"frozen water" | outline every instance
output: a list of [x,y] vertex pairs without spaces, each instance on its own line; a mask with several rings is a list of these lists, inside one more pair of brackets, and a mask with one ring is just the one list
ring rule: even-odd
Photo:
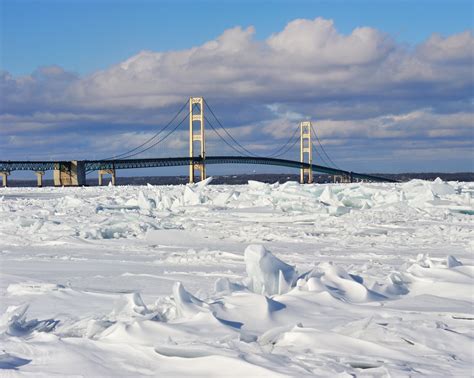
[[3,188],[0,203],[0,375],[165,376],[413,376],[471,376],[473,363],[473,247],[474,183],[413,180],[402,184],[339,184],[331,185],[267,184],[253,181],[241,186],[212,186],[209,179],[199,184],[176,186],[61,188]]
[[246,265],[246,269],[249,279],[248,288],[256,293],[269,295],[286,293],[295,281],[296,275],[295,268],[285,263],[273,255],[261,245],[251,245],[246,248],[244,255],[244,260]]

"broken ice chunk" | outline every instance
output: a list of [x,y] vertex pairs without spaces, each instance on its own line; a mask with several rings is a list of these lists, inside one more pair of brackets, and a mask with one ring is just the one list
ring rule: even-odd
[[246,248],[244,259],[248,276],[250,280],[249,289],[256,293],[270,295],[286,293],[293,285],[297,277],[294,267],[290,266],[279,259],[272,254],[261,245],[251,245]]

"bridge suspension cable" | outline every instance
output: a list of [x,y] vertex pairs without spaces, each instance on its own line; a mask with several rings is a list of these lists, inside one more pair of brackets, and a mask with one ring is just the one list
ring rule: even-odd
[[204,102],[210,112],[219,125],[227,135],[242,151],[240,151],[228,142],[224,138],[207,118],[206,119],[215,133],[229,146],[235,151],[245,156],[260,157],[277,157],[281,156],[285,154],[294,147],[298,140],[296,136],[298,130],[298,126],[293,133],[285,143],[270,154],[266,155],[260,155],[253,152],[248,149],[235,139],[232,135],[223,125],[219,120],[212,109],[208,103],[204,99]]
[[[151,137],[147,140],[138,146],[132,149],[120,154],[104,159],[105,160],[113,160],[121,158],[122,159],[126,158],[126,154],[127,155],[136,151],[143,147],[154,140],[155,139],[163,132],[171,126],[174,121],[175,121],[185,108],[187,106],[188,102],[186,101],[181,107],[178,111],[168,123]],[[136,155],[132,155],[130,156],[134,156]]]
[[170,130],[166,135],[149,146],[142,150],[126,156],[122,157],[122,159],[127,159],[143,153],[147,151],[156,146],[165,140],[179,128],[189,116],[190,112],[188,112],[175,127]]
[[224,138],[220,133],[216,127],[215,128],[213,124],[205,115],[204,117],[205,119],[207,124],[208,124],[217,136],[228,146],[238,153],[238,154],[246,156],[250,156],[241,151],[235,147]]
[[[204,104],[210,112],[220,128],[225,132],[224,136],[208,117],[204,116],[206,121],[217,136],[229,147],[241,155],[249,157],[280,157],[286,154],[296,145],[299,140],[297,133],[300,128],[296,127],[293,133],[286,142],[269,155],[260,155],[251,151],[240,143],[224,126],[220,121],[211,107],[204,98]],[[158,131],[151,137],[144,142],[132,149],[117,155],[104,159],[105,160],[127,159],[141,154],[156,146],[165,140],[178,129],[189,116],[190,112],[173,128],[163,137],[157,140],[156,139],[171,126],[187,106],[188,102],[186,101],[168,123]],[[314,142],[312,142],[312,146],[315,150],[321,161],[327,164],[338,168],[337,164],[331,159],[321,143],[313,127],[310,128],[320,148],[324,155],[319,153],[319,148],[315,147]],[[232,141],[231,143],[226,139],[226,135]]]
[[[247,156],[258,156],[258,155],[252,152],[245,147],[232,136],[222,124],[217,117],[205,99],[204,98],[204,102],[211,114],[220,126],[230,139],[244,151],[249,155]],[[214,127],[210,126],[214,129],[215,131]],[[222,137],[220,138],[224,140]],[[226,144],[228,144],[227,141]],[[238,152],[241,153],[243,152]]]
[[[327,153],[320,141],[320,140],[313,127],[314,126],[311,126],[311,130],[322,151],[328,160],[330,162],[326,162],[326,164],[331,165],[339,169],[340,169],[336,163],[334,163],[334,162]],[[322,155],[318,153],[318,155],[322,158]],[[314,146],[314,141],[313,143],[313,148]],[[318,151],[316,148],[314,149],[317,151]],[[321,159],[324,161],[326,159]]]
[[324,157],[315,146],[313,142],[312,145],[312,146],[316,155],[317,155],[317,160],[321,161],[324,164],[328,166],[332,166],[331,165]]
[[[139,149],[144,146],[157,137],[171,125],[176,119],[179,114],[181,114],[184,108],[188,104],[186,102],[167,125],[157,132],[154,136],[150,138],[145,142],[138,146],[133,149],[121,154],[115,156],[111,158],[103,159],[101,160],[108,160],[127,159],[136,156],[145,152],[156,146],[165,140],[179,128],[189,116],[190,112],[188,112],[182,120],[172,129],[163,137],[144,149],[137,151]],[[88,170],[85,175],[88,175],[93,171]]]
[[[293,133],[287,141],[279,148],[274,152],[272,154],[265,156],[268,157],[279,157],[285,154],[293,148],[299,140],[297,134],[299,130],[299,127],[297,126],[294,131]],[[292,141],[293,139],[293,143],[291,143]],[[287,147],[286,149],[284,148]]]

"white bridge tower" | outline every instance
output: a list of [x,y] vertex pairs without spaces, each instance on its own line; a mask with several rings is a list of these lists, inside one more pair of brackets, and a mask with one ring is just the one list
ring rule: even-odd
[[[205,139],[204,116],[204,101],[203,97],[191,97],[189,101],[189,124],[190,128],[189,133],[189,150],[190,154],[189,156],[192,160],[195,156],[195,142],[199,142],[199,146],[196,150],[200,152],[199,156],[202,160],[199,162],[191,162],[189,168],[189,182],[192,183],[196,182],[196,171],[199,171],[200,180],[206,179],[205,158]],[[198,123],[197,132],[194,131],[195,123]]]
[[[304,121],[300,123],[300,159],[301,163],[312,164],[312,148],[311,133],[312,125],[310,121]],[[303,184],[305,183],[305,178],[307,175],[307,183],[313,183],[313,173],[311,169],[302,167],[300,170],[300,183]]]

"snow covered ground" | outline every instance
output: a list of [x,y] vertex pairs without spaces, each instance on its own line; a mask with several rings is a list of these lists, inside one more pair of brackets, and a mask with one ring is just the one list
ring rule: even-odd
[[216,376],[402,376],[407,375],[472,376],[474,323],[473,304],[473,247],[474,183],[413,181],[403,184],[271,185],[255,182],[242,186],[210,186],[205,183],[189,186],[54,188],[33,189],[9,188],[0,190],[0,376],[42,375],[47,377],[74,375],[96,376],[195,375]]

